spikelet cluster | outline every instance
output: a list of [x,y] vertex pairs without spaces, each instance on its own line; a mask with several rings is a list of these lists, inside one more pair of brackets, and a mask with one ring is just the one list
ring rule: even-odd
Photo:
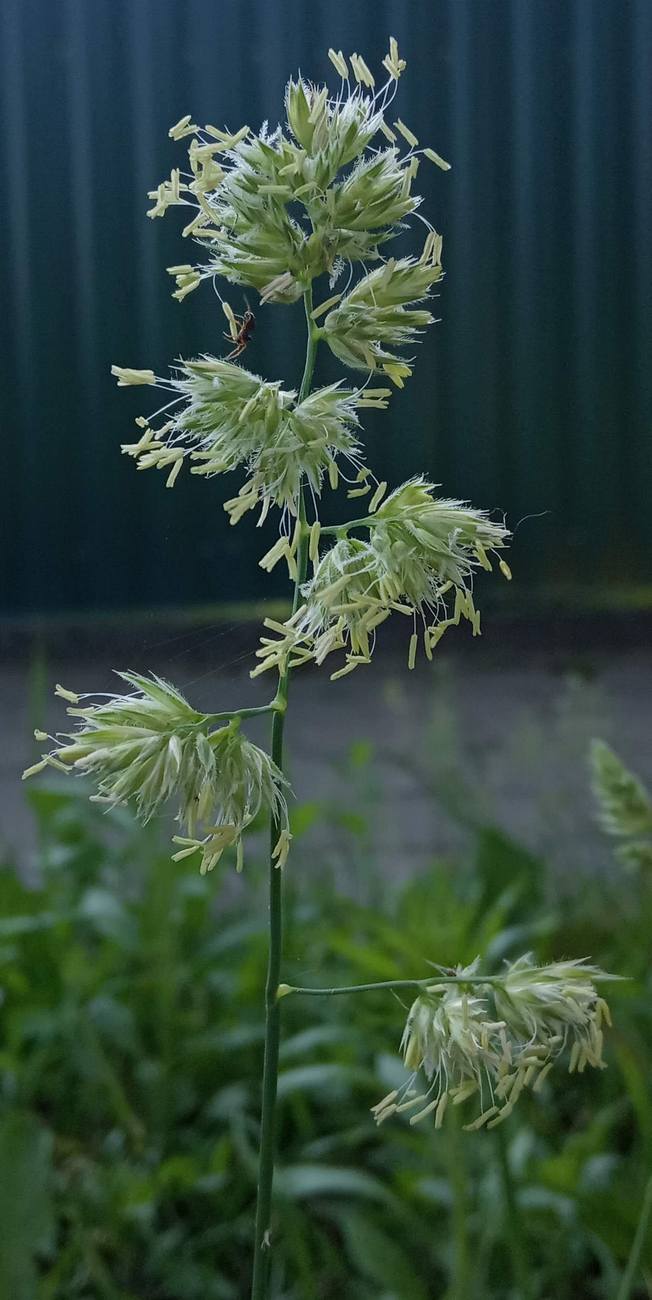
[[434,319],[429,310],[413,306],[428,298],[431,286],[440,280],[443,274],[441,259],[442,239],[434,234],[428,238],[420,261],[410,258],[390,259],[381,267],[365,275],[329,312],[321,333],[333,353],[348,367],[370,371],[381,369],[400,388],[411,373],[411,364],[392,349],[411,345]]
[[[448,1105],[457,1106],[471,1099],[478,1112],[465,1129],[493,1128],[509,1116],[524,1088],[538,1091],[557,1060],[568,1050],[568,1070],[581,1072],[588,1066],[603,1069],[603,1025],[611,1023],[608,1006],[595,985],[610,976],[583,961],[566,961],[537,966],[528,954],[507,966],[504,972],[483,984],[477,961],[467,968],[457,968],[457,983],[432,984],[421,992],[410,1009],[401,1042],[404,1062],[411,1075],[402,1088],[393,1091],[372,1109],[378,1124],[396,1113],[409,1112],[411,1125],[434,1113],[435,1127],[441,1127]],[[414,1084],[421,1070],[429,1083],[426,1092],[418,1092]]]
[[[111,807],[132,803],[140,820],[146,824],[169,800],[177,803],[176,819],[187,835],[181,840],[185,850],[175,858],[201,850],[203,870],[214,866],[226,845],[236,845],[238,867],[242,865],[242,833],[262,809],[269,811],[287,834],[286,780],[268,755],[242,735],[237,718],[222,726],[212,727],[210,717],[194,710],[176,688],[158,676],[124,672],[117,675],[135,690],[129,694],[110,695],[98,702],[59,687],[56,692],[68,701],[68,714],[77,720],[77,730],[51,738],[55,747],[24,773],[25,778],[51,766],[61,771],[93,777],[98,792],[90,798]],[[49,739],[43,732],[36,732],[38,740]],[[196,836],[202,828],[208,833],[203,839]]]
[[[261,662],[255,674],[285,661],[295,665],[311,657],[320,665],[333,650],[345,650],[347,663],[332,676],[337,677],[370,660],[376,628],[395,610],[422,622],[424,650],[429,658],[446,629],[468,619],[475,636],[480,632],[480,617],[473,600],[473,578],[477,568],[492,569],[491,557],[505,548],[509,534],[504,527],[460,501],[436,499],[434,485],[418,477],[399,487],[369,516],[355,525],[368,534],[365,540],[343,536],[319,560],[312,579],[302,587],[303,603],[283,627],[279,639],[266,638],[257,654]],[[409,662],[413,667],[419,639],[416,629],[410,637]],[[511,576],[507,564],[499,557],[499,564],[506,577]]]
[[271,131],[266,122],[257,133],[245,126],[234,132],[209,125],[201,128],[186,115],[169,130],[173,140],[188,140],[189,173],[177,169],[149,195],[154,201],[147,215],[156,219],[174,205],[190,209],[190,218],[182,233],[203,245],[205,261],[168,268],[178,284],[174,295],[181,300],[204,279],[220,275],[233,283],[256,288],[263,301],[293,303],[317,275],[332,274],[339,261],[374,260],[387,239],[393,237],[422,200],[411,191],[422,155],[446,170],[448,165],[431,148],[419,149],[416,137],[399,119],[391,126],[387,117],[404,64],[393,37],[384,64],[388,78],[377,92],[374,77],[360,55],[351,55],[350,66],[342,52],[328,51],[341,80],[337,95],[300,77],[288,81],[285,98],[286,122]]
[[[337,483],[336,460],[341,456],[358,471],[363,453],[356,434],[360,422],[358,412],[361,407],[383,408],[389,395],[388,390],[351,390],[337,383],[315,390],[300,402],[296,393],[225,360],[206,355],[198,359],[179,363],[170,380],[152,380],[173,395],[158,426],[141,416],[137,421],[141,434],[135,442],[122,445],[122,452],[134,458],[139,469],[156,468],[166,471],[168,485],[173,486],[185,460],[191,461],[191,473],[209,477],[243,467],[248,477],[238,496],[224,504],[235,524],[246,511],[260,504],[264,517],[272,504],[296,514],[301,484],[309,484],[316,497],[320,494],[325,476]],[[130,383],[151,383],[150,372],[115,366],[111,369],[122,387]]]

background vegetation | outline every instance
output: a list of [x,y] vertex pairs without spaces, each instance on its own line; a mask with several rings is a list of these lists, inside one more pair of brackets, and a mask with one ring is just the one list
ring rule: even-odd
[[[615,1297],[630,1250],[652,1161],[652,1017],[649,976],[652,888],[614,863],[597,879],[581,871],[559,890],[559,874],[485,816],[466,829],[465,848],[400,885],[375,867],[370,847],[375,808],[367,745],[357,744],[348,758],[346,803],[295,807],[296,854],[288,880],[287,979],[319,984],[410,976],[430,959],[448,963],[482,954],[490,964],[532,947],[542,959],[582,953],[631,978],[611,994],[615,1022],[605,1072],[573,1076],[555,1070],[543,1095],[523,1098],[511,1120],[495,1133],[466,1134],[449,1122],[442,1131],[395,1121],[375,1130],[368,1109],[402,1074],[395,1048],[405,1014],[390,994],[286,1002],[280,1090],[282,1162],[278,1179],[276,1296],[281,1300],[345,1297],[393,1300]],[[2,964],[0,1158],[0,1214],[8,1247],[0,1257],[0,1295],[23,1300],[223,1300],[246,1295],[257,1146],[265,932],[257,865],[236,881],[229,866],[203,880],[191,865],[171,863],[155,832],[139,831],[126,816],[108,820],[88,803],[82,785],[63,791],[55,783],[30,792],[38,824],[41,882],[28,889],[7,862],[0,876],[0,957]],[[328,847],[316,858],[309,832],[321,821],[348,871],[340,888]],[[652,1248],[647,1240],[633,1296],[648,1296]],[[519,1245],[528,1262],[528,1279],[518,1281]]]

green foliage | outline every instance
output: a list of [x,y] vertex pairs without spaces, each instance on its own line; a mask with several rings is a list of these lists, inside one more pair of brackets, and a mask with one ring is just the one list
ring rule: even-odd
[[[139,831],[121,810],[108,822],[80,791],[32,791],[40,835],[41,884],[28,889],[9,867],[0,872],[0,954],[2,965],[1,1211],[7,1246],[0,1257],[0,1294],[24,1300],[234,1300],[247,1292],[259,1122],[261,999],[266,953],[265,919],[256,865],[246,877],[202,878],[192,865],[171,863],[152,828]],[[525,1098],[504,1130],[524,1229],[534,1297],[611,1297],[619,1284],[636,1229],[652,1154],[652,1017],[642,939],[652,926],[652,900],[633,880],[624,899],[621,880],[600,907],[565,899],[563,912],[546,903],[546,867],[493,827],[479,828],[469,861],[441,863],[399,888],[377,878],[368,863],[364,898],[339,897],[327,872],[317,873],[302,836],[321,811],[313,804],[295,814],[296,865],[287,877],[287,976],[296,983],[322,984],[411,976],[433,962],[471,961],[478,952],[494,965],[530,946],[545,961],[579,950],[634,978],[610,992],[616,1026],[607,1051],[609,1070],[579,1080],[560,1071],[541,1095]],[[284,1006],[273,1296],[288,1300],[339,1297],[393,1300],[508,1300],[514,1293],[495,1135],[411,1127],[400,1119],[376,1130],[368,1108],[403,1076],[396,1050],[405,1015],[388,992],[347,999],[288,999]],[[366,747],[355,746],[346,771],[359,816],[352,823],[340,809],[342,844],[359,856],[365,835]],[[652,1247],[644,1240],[640,1269],[652,1269]]]
[[38,1122],[38,1118],[33,1114],[9,1107],[0,1120],[0,1167],[5,1173],[0,1183],[0,1215],[4,1243],[0,1253],[0,1294],[18,1300],[29,1300],[33,1294],[36,1280],[35,1257],[39,1252],[51,1252],[53,1243],[53,1210],[49,1184],[52,1155],[52,1134]]

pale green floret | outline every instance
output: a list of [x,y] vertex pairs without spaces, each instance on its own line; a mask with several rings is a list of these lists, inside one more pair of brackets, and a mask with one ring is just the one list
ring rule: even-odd
[[[246,498],[249,508],[260,503],[265,511],[271,503],[297,514],[301,483],[309,484],[316,497],[320,495],[325,476],[331,477],[336,458],[341,456],[357,466],[362,455],[362,449],[355,432],[359,426],[357,393],[341,387],[339,382],[328,387],[316,390],[299,404],[292,395],[293,405],[286,410],[276,429],[252,449],[245,463],[249,478],[235,502],[226,502],[225,509],[240,511],[242,498]],[[211,472],[212,454],[207,450],[202,453],[209,468],[205,470],[197,468],[192,472]]]
[[345,98],[338,100],[329,100],[327,86],[314,86],[300,78],[295,81],[291,77],[286,89],[285,103],[288,126],[305,156],[305,161],[299,154],[298,159],[302,166],[302,182],[313,180],[320,189],[326,188],[335,178],[339,170],[363,154],[379,131],[383,116],[377,109],[372,98],[357,88]]
[[379,506],[370,522],[370,543],[379,559],[384,574],[383,583],[392,599],[403,599],[419,608],[424,605],[437,607],[445,585],[451,583],[455,588],[466,591],[470,586],[474,570],[490,567],[489,555],[506,547],[509,534],[505,527],[491,520],[486,512],[472,509],[462,501],[434,498],[435,486],[422,477],[416,477],[398,488]]
[[301,481],[310,485],[315,495],[320,494],[325,475],[332,477],[336,458],[343,455],[357,470],[362,452],[355,432],[359,426],[358,407],[383,405],[386,396],[343,388],[339,382],[313,392],[299,403],[295,391],[282,389],[280,384],[267,382],[239,366],[207,355],[197,360],[178,363],[175,377],[161,383],[183,402],[175,414],[165,413],[165,424],[152,429],[145,419],[138,422],[145,431],[135,443],[123,445],[122,451],[136,459],[139,469],[158,468],[177,474],[184,459],[192,461],[192,473],[209,477],[243,466],[248,478],[239,495],[224,504],[234,523],[249,509],[261,504],[265,514],[271,503],[297,513]]
[[[381,243],[396,235],[422,200],[411,192],[420,161],[414,152],[416,137],[400,120],[396,125],[410,150],[400,155],[397,135],[384,119],[405,61],[400,59],[394,43],[383,63],[390,77],[382,89],[374,92],[374,78],[360,54],[350,55],[356,85],[351,87],[345,56],[332,50],[330,58],[339,72],[347,68],[338,97],[330,96],[327,87],[312,85],[301,78],[289,80],[285,97],[288,134],[280,126],[270,133],[266,123],[256,134],[246,126],[235,132],[199,126],[186,117],[169,132],[174,140],[188,139],[189,174],[176,169],[149,195],[155,202],[147,215],[162,216],[170,206],[190,207],[192,216],[182,233],[202,244],[208,254],[205,263],[169,268],[176,278],[175,297],[181,300],[204,279],[221,275],[231,282],[256,288],[264,302],[294,303],[317,276],[336,273],[341,261],[377,260]],[[379,150],[374,143],[380,132],[390,145]],[[441,162],[431,150],[428,155]]]
[[302,198],[316,234],[322,239],[324,248],[330,250],[332,262],[336,257],[352,261],[374,261],[380,256],[380,246],[398,234],[402,221],[419,207],[421,199],[410,192],[415,173],[398,155],[394,148],[359,158],[349,175],[323,192],[310,191]]
[[193,843],[198,827],[205,826],[225,845],[236,844],[240,856],[242,832],[263,808],[272,814],[287,831],[286,780],[268,755],[241,735],[237,718],[218,728],[211,727],[211,718],[193,709],[175,688],[153,673],[149,678],[129,671],[117,675],[135,689],[134,694],[109,696],[100,703],[70,705],[68,715],[79,720],[77,730],[57,737],[54,750],[41,761],[52,762],[62,770],[95,778],[99,792],[90,798],[113,807],[133,802],[138,818],[146,824],[169,799],[178,802],[176,818]]
[[[347,232],[374,232],[373,239],[376,244],[394,236],[400,223],[421,205],[421,197],[410,194],[414,172],[393,146],[360,158],[351,172],[326,195],[326,206],[332,225],[345,236]],[[339,251],[346,256],[346,245],[344,237]]]
[[294,191],[282,170],[295,163],[295,148],[279,129],[269,136],[264,132],[240,142],[228,155],[230,169],[215,189],[204,193],[200,211],[205,219],[201,226],[201,237],[209,254],[209,261],[203,269],[203,276],[222,275],[231,282],[250,286],[262,293],[270,283],[282,277],[288,277],[270,297],[276,302],[295,302],[314,274],[319,274],[326,266],[314,247],[310,247],[305,230],[289,213],[289,206],[294,200]]
[[[262,293],[271,282],[278,281],[277,289],[268,296],[275,301],[294,302],[301,294],[305,283],[324,268],[298,222],[287,211],[295,196],[286,169],[295,165],[296,148],[278,129],[270,135],[265,125],[257,136],[245,128],[234,136],[216,142],[211,138],[216,128],[206,127],[194,137],[189,146],[189,160],[195,179],[188,185],[181,185],[178,202],[190,206],[196,213],[182,233],[201,241],[210,255],[206,264],[171,271],[177,278],[177,297],[181,298],[204,278],[221,275],[233,283],[250,286]],[[151,216],[161,215],[167,205],[151,210]]]
[[544,1045],[572,1042],[571,1068],[583,1069],[586,1064],[603,1069],[601,1024],[605,1018],[609,1024],[608,1008],[596,990],[595,982],[608,977],[598,968],[583,961],[564,961],[537,966],[528,954],[512,963],[495,987],[494,994],[497,1011],[514,1035],[522,1036],[526,1043],[534,1041]]
[[[584,962],[561,962],[539,967],[526,955],[508,966],[504,973],[484,982],[478,972],[478,961],[454,972],[459,982],[468,977],[470,983],[434,984],[418,995],[410,1010],[401,1042],[404,1064],[412,1072],[406,1083],[372,1109],[378,1124],[396,1113],[411,1112],[411,1125],[434,1113],[436,1128],[441,1125],[448,1103],[459,1105],[474,1097],[480,1112],[465,1128],[473,1131],[486,1124],[491,1129],[508,1117],[524,1087],[538,1091],[563,1049],[570,1047],[569,1071],[581,1071],[588,1065],[602,1069],[603,1024],[611,1024],[608,1006],[595,987],[597,981],[611,977]],[[425,1093],[417,1093],[414,1084],[421,1069],[430,1085]]]
[[373,559],[365,542],[347,538],[340,541],[327,551],[317,567],[313,579],[301,589],[306,602],[292,621],[292,627],[301,639],[305,638],[312,644],[315,661],[320,664],[331,651],[347,646],[352,654],[368,660],[370,656],[372,631],[378,615],[386,616],[373,565]]
[[318,563],[312,580],[300,588],[305,601],[283,625],[266,619],[264,624],[281,637],[262,639],[261,648],[255,652],[261,662],[251,675],[255,676],[273,667],[284,671],[285,665],[295,666],[310,659],[320,665],[331,651],[347,649],[347,668],[332,676],[337,677],[348,669],[370,661],[374,630],[391,612],[380,598],[373,566],[373,558],[367,543],[353,539],[342,539],[329,549]]
[[428,256],[426,260],[417,261],[413,258],[391,259],[383,266],[364,276],[327,316],[322,327],[324,338],[335,355],[347,366],[357,369],[383,369],[399,387],[411,371],[411,365],[390,349],[412,345],[422,330],[434,320],[427,309],[415,309],[406,305],[428,298],[431,285],[437,282],[443,274],[439,259],[441,243],[429,246],[435,253],[437,261]]
[[[474,635],[480,633],[480,616],[473,602],[473,577],[478,568],[491,569],[490,556],[506,547],[509,532],[501,525],[490,520],[485,512],[472,510],[465,503],[433,498],[434,486],[422,478],[415,478],[397,489],[367,517],[342,526],[339,531],[365,530],[367,541],[343,536],[319,560],[312,580],[301,587],[303,603],[282,628],[282,640],[266,639],[257,654],[261,661],[256,674],[276,665],[313,658],[319,665],[332,650],[346,650],[346,665],[333,676],[337,677],[370,660],[377,627],[395,610],[422,620],[425,653],[429,658],[444,632],[464,618],[470,622]],[[414,667],[418,637],[413,631],[409,648],[409,666]],[[385,484],[380,484],[370,504],[370,511],[381,498]]]

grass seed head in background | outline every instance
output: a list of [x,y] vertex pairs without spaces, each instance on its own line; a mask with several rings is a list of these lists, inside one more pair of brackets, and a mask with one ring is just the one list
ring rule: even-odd
[[600,825],[610,835],[621,841],[616,850],[617,857],[626,866],[633,869],[642,868],[648,870],[652,868],[652,799],[639,779],[625,767],[622,761],[603,740],[594,740],[590,751],[593,791],[597,806]]

